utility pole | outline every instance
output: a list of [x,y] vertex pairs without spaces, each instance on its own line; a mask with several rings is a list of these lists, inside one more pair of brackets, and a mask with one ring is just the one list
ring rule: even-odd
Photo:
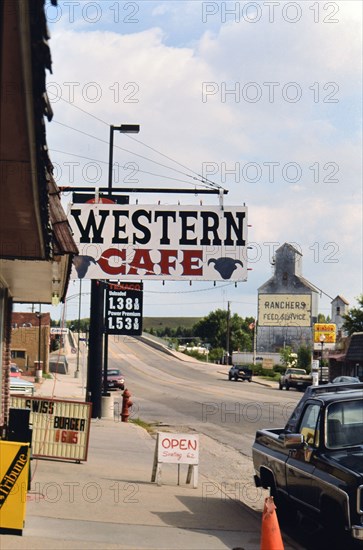
[[102,412],[102,364],[103,342],[103,323],[104,301],[104,284],[100,281],[92,279],[91,284],[91,304],[90,315],[89,338],[87,389],[87,401],[92,401],[92,418],[101,418]]
[[81,307],[82,286],[82,279],[79,279],[79,300],[78,321],[78,336],[77,353],[77,357],[76,370],[73,377],[78,378],[79,376],[79,365],[80,345],[80,327]]
[[230,354],[230,301],[228,301],[227,316],[227,324],[226,343],[226,348],[227,362],[228,366],[230,364],[229,360]]

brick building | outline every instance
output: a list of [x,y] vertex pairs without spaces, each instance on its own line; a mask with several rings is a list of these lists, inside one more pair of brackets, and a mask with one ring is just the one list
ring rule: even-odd
[[18,313],[12,312],[11,356],[12,361],[25,371],[35,374],[40,360],[40,368],[45,372],[49,372],[50,325],[50,313]]

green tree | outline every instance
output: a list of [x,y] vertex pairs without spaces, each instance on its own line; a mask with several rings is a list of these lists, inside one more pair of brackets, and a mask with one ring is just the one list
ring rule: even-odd
[[304,369],[310,372],[311,368],[311,359],[312,353],[310,347],[309,347],[305,345],[301,345],[298,350],[297,353],[297,367],[300,368]]
[[226,345],[227,327],[227,318],[228,314],[226,310],[217,309],[197,322],[193,327],[195,335],[199,337],[204,341],[208,341],[211,345],[212,348],[221,347],[225,349]]
[[[223,348],[225,351],[227,344],[227,335],[228,313],[226,310],[217,309],[196,323],[193,327],[193,334],[201,339],[202,342],[208,342],[212,348]],[[253,333],[247,326],[252,322],[252,318],[243,319],[237,314],[233,314],[229,319],[229,337],[230,351],[240,349],[247,350],[252,350],[252,339]]]
[[217,362],[223,360],[224,350],[223,348],[214,348],[213,350],[212,348],[209,354],[209,362]]
[[357,298],[358,306],[359,307],[351,308],[347,314],[343,316],[344,320],[343,329],[347,331],[349,336],[350,335],[355,332],[363,332],[363,294]]
[[285,368],[291,367],[295,367],[297,362],[297,355],[295,354],[290,346],[286,346],[280,350],[280,355],[282,363],[283,364]]
[[80,332],[84,332],[84,333],[88,332],[90,323],[90,318],[85,318],[83,319],[77,320],[79,319],[67,321],[66,324],[67,328],[68,328],[74,332],[78,333],[78,326]]
[[329,315],[325,315],[321,313],[319,313],[317,318],[317,322],[320,323],[330,323],[331,321],[331,319]]

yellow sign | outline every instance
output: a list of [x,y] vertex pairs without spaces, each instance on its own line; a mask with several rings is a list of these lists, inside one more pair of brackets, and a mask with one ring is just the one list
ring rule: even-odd
[[31,410],[30,417],[30,423],[32,427],[32,456],[39,457],[59,458],[69,460],[82,461],[87,460],[91,412],[91,403],[61,400],[49,398],[16,396],[11,396],[11,406],[17,408],[26,408]]
[[258,299],[258,322],[259,326],[279,326],[284,327],[288,326],[311,327],[311,296],[303,294],[259,294]]
[[0,533],[3,532],[17,534],[22,534],[26,508],[26,499],[28,487],[29,461],[29,443],[14,442],[6,441],[0,441]]
[[314,343],[336,343],[336,325],[333,323],[314,323]]

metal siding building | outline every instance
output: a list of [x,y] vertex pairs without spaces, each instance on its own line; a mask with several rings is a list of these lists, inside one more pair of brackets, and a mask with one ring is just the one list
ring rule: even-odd
[[302,344],[312,346],[312,326],[317,321],[319,293],[317,289],[302,276],[302,254],[290,244],[285,243],[276,250],[274,262],[274,275],[264,284],[258,288],[258,305],[257,352],[276,352],[285,346],[290,346],[296,351]]

